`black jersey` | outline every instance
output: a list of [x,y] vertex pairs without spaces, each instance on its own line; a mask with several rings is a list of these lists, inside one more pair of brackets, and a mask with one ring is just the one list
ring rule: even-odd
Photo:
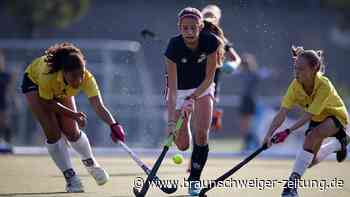
[[186,46],[182,35],[176,36],[170,39],[168,46],[165,53],[165,56],[176,64],[177,68],[177,86],[179,90],[191,89],[196,88],[202,83],[205,78],[206,73],[207,57],[211,53],[215,52],[220,44],[219,40],[214,34],[202,31],[199,36],[199,43],[197,49],[194,51],[190,49]]
[[5,72],[0,72],[0,110],[5,110],[6,108],[6,99],[8,87],[10,83],[11,79],[11,75]]

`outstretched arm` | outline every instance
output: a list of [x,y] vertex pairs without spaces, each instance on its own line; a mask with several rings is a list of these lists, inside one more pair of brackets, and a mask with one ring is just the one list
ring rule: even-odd
[[177,94],[176,96],[177,84],[177,72],[176,63],[167,58],[165,58],[165,62],[167,70],[168,76],[168,88],[169,88],[167,105],[168,109],[168,123],[170,124],[174,124],[176,120],[175,117],[175,112],[176,100]]
[[312,116],[312,114],[308,112],[305,112],[302,117],[289,128],[290,132],[291,132],[298,129],[299,128],[304,125],[311,120]]
[[90,97],[89,100],[95,111],[102,120],[110,126],[111,130],[111,137],[114,142],[116,142],[120,141],[125,142],[125,133],[123,128],[113,117],[110,112],[105,106],[103,102],[102,98],[100,94],[99,94],[96,96]]
[[282,107],[279,111],[275,116],[270,126],[269,130],[264,139],[264,142],[262,143],[270,143],[270,139],[272,135],[283,123],[286,117],[289,110],[286,108]]
[[98,96],[94,96],[89,98],[90,103],[93,107],[96,113],[106,124],[111,125],[117,122],[115,120],[113,117],[110,112],[105,106],[102,99],[101,95],[99,94]]
[[231,61],[235,62],[238,65],[240,65],[241,61],[241,59],[237,52],[235,50],[232,46],[229,46],[227,49],[225,54],[228,60]]

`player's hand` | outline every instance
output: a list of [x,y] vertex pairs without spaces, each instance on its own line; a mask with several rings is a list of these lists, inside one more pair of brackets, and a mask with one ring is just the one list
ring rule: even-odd
[[271,138],[271,142],[275,144],[282,143],[284,142],[289,135],[290,134],[290,130],[288,129],[285,130],[280,132],[279,132],[272,136],[274,137]]
[[266,136],[264,139],[262,144],[264,144],[262,145],[266,144],[268,148],[272,146],[272,143],[271,138],[273,137],[269,136]]
[[181,108],[181,111],[184,115],[185,119],[188,119],[190,115],[194,110],[194,108],[195,100],[193,98],[189,97],[187,98],[186,98]]
[[115,123],[110,126],[111,128],[111,139],[114,140],[112,141],[116,143],[119,141],[117,140],[124,142],[125,142],[125,133],[123,128],[119,123]]
[[85,127],[87,120],[87,116],[82,112],[75,112],[73,116],[73,119],[77,121],[79,128],[81,128]]
[[169,122],[167,128],[167,135],[170,135],[173,131],[174,133],[174,131],[176,127],[176,123],[174,122]]

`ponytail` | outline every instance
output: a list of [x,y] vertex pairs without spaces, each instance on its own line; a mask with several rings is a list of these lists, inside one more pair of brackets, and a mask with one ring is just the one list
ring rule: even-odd
[[325,72],[325,66],[324,62],[323,51],[321,50],[306,50],[301,46],[298,47],[292,46],[292,55],[295,57],[301,57],[299,56],[305,57],[311,66],[317,69],[317,71],[322,73],[323,75]]
[[203,30],[212,33],[218,37],[220,42],[220,44],[218,50],[219,54],[218,55],[218,61],[219,65],[222,65],[224,59],[225,49],[225,43],[227,43],[227,39],[226,39],[222,30],[220,27],[214,24],[213,23],[206,20],[204,20],[204,26]]
[[327,66],[325,66],[323,53],[325,53],[321,50],[317,50],[316,52],[318,56],[320,64],[320,68],[319,71],[323,74],[325,74],[325,69],[326,69],[325,67]]

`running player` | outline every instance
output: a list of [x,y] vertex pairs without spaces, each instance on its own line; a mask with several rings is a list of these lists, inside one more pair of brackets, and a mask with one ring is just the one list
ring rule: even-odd
[[5,70],[5,57],[1,50],[0,53],[0,153],[11,153],[12,151],[12,145],[11,145],[13,133],[10,127],[9,108],[8,104],[8,99],[10,96],[14,96],[13,94],[14,78],[10,73]]
[[200,191],[198,182],[204,166],[207,160],[209,150],[208,143],[208,134],[211,122],[213,107],[213,101],[215,86],[214,79],[215,71],[221,61],[224,53],[222,35],[215,35],[207,31],[203,31],[204,23],[201,12],[195,8],[187,7],[180,11],[178,15],[178,23],[181,34],[170,39],[165,55],[165,60],[167,68],[169,92],[167,106],[168,104],[168,129],[170,133],[175,128],[175,122],[179,117],[182,110],[185,114],[185,120],[183,125],[176,137],[175,142],[179,150],[185,151],[189,148],[191,140],[190,123],[192,111],[193,113],[193,126],[195,130],[194,146],[191,158],[191,171],[188,179],[190,182],[189,195],[198,195]]
[[66,144],[65,138],[69,141],[71,145],[80,156],[84,165],[96,181],[98,185],[103,185],[108,181],[109,176],[103,168],[97,162],[92,153],[89,141],[85,133],[79,129],[85,126],[87,120],[85,114],[77,111],[76,105],[74,97],[81,89],[85,93],[98,116],[107,124],[111,127],[111,136],[114,141],[120,140],[125,141],[123,128],[112,116],[106,107],[104,106],[100,92],[94,77],[86,68],[86,62],[82,53],[79,48],[70,43],[60,43],[52,46],[45,51],[45,55],[36,59],[26,68],[22,85],[22,92],[24,93],[30,109],[38,120],[46,136],[46,144],[49,154],[57,166],[62,172],[66,180],[66,192],[84,192],[83,185],[73,169]]
[[247,53],[242,53],[242,62],[240,66],[241,71],[238,76],[242,81],[242,88],[239,109],[240,118],[239,121],[239,129],[240,133],[243,138],[244,145],[242,151],[248,151],[254,149],[260,144],[255,132],[252,129],[252,125],[254,120],[257,109],[256,101],[259,81],[260,77],[257,70],[258,66],[256,58],[253,54]]
[[[219,35],[224,33],[218,32],[223,30],[216,28],[220,26],[220,22],[222,13],[220,8],[216,5],[210,4],[203,8],[201,12],[203,16],[204,22],[204,26],[203,30],[210,32],[217,32]],[[225,55],[226,60],[236,65],[240,65],[241,61],[240,57],[235,50],[230,42],[223,36]],[[218,130],[222,128],[222,116],[223,110],[218,108],[217,109],[214,105],[213,110],[211,126],[211,130]],[[214,79],[215,86],[214,97],[214,104],[217,104],[219,102],[219,98],[220,82],[222,70],[222,66],[218,66],[216,69]],[[190,172],[191,168],[191,161],[190,161],[187,172]],[[220,65],[224,62],[219,62]]]
[[[222,14],[221,10],[218,6],[211,4],[205,7],[201,10],[204,20],[204,30],[209,31],[213,31],[210,29],[213,29],[213,25],[220,27],[220,23]],[[224,45],[225,55],[226,61],[230,62],[230,63],[238,66],[241,62],[241,59],[233,47],[232,43],[230,42],[225,38],[224,39]],[[222,125],[222,121],[221,118],[223,111],[215,107],[214,108],[212,120],[212,129],[216,130],[221,129]],[[216,69],[214,80],[215,84],[215,90],[214,94],[215,98],[215,103],[219,103],[220,78],[221,79],[222,68],[221,66]]]
[[[309,122],[309,127],[305,134],[304,144],[302,149],[298,154],[291,174],[289,178],[289,184],[285,185],[284,189],[282,193],[282,197],[294,197],[298,196],[297,189],[297,182],[305,172],[307,168],[319,162],[331,153],[336,152],[337,161],[341,162],[345,160],[347,153],[346,147],[349,142],[349,136],[345,133],[345,128],[349,121],[347,110],[345,105],[330,80],[322,73],[322,67],[324,69],[322,51],[309,50],[305,50],[301,47],[296,48],[292,47],[295,70],[295,78],[290,85],[282,101],[281,108],[273,120],[266,136],[264,142],[271,146],[271,135],[281,126],[285,119],[288,111],[295,106],[301,107],[305,112],[299,120],[289,128],[274,135],[277,143],[283,142],[289,134]],[[336,138],[321,147],[323,140],[329,137],[334,137]]]

